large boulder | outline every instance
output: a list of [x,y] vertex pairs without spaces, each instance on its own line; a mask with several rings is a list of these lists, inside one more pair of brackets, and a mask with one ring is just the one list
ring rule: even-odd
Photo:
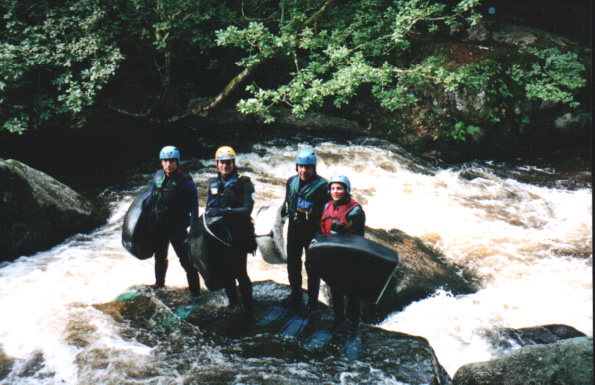
[[556,384],[589,385],[593,384],[593,342],[592,337],[577,337],[563,340],[552,344],[527,346],[494,360],[465,365],[458,370],[453,379],[453,385],[505,384],[529,385],[534,384]]
[[57,181],[51,177],[16,160],[0,160],[0,219],[0,260],[11,260],[19,256],[32,254],[38,251],[47,249],[59,243],[72,234],[91,231],[106,219],[106,211],[98,208],[89,200],[67,186]]
[[544,325],[517,329],[507,328],[494,328],[486,332],[485,336],[490,344],[493,352],[497,354],[504,354],[508,352],[512,349],[531,345],[555,343],[565,339],[580,337],[586,337],[586,335],[578,330],[568,325],[556,324]]
[[[159,363],[174,367],[180,367],[174,360],[187,356],[191,367],[197,367],[196,373],[186,372],[186,378],[191,378],[193,383],[235,383],[241,377],[244,383],[306,384],[331,383],[392,383],[442,385],[450,383],[450,378],[440,363],[428,341],[422,337],[384,330],[378,327],[362,324],[357,338],[353,339],[342,329],[331,330],[334,320],[332,309],[320,302],[319,311],[305,318],[301,329],[290,332],[300,310],[293,308],[277,314],[278,305],[290,292],[289,286],[269,281],[254,282],[254,318],[247,317],[236,309],[228,307],[224,291],[203,292],[199,300],[189,304],[189,291],[179,289],[155,291],[147,287],[134,287],[112,302],[94,306],[123,324],[125,334],[136,336],[134,340],[156,347],[152,353],[159,357]],[[217,359],[196,363],[209,351],[217,352]],[[199,346],[200,354],[184,354],[189,346]],[[240,359],[242,364],[235,366],[221,363]],[[320,332],[333,334],[327,339],[321,338]],[[294,370],[293,363],[299,363],[299,370]],[[184,346],[187,337],[189,342]]]
[[363,317],[366,322],[375,323],[385,318],[388,314],[402,309],[413,302],[429,297],[440,289],[448,291],[454,295],[475,293],[477,289],[472,283],[458,274],[456,270],[445,262],[442,257],[418,239],[410,236],[399,230],[394,229],[389,231],[378,229],[366,228],[366,238],[384,245],[397,251],[399,255],[399,263],[385,291],[378,304],[365,303]]

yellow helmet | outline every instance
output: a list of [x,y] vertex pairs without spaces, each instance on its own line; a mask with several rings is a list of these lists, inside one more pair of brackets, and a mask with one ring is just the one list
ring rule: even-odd
[[231,147],[227,146],[223,146],[219,148],[218,148],[215,155],[215,159],[218,160],[222,160],[235,159],[236,155],[235,151]]

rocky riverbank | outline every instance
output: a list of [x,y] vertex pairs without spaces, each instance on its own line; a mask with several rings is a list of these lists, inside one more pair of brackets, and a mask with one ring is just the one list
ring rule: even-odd
[[[423,337],[388,331],[364,323],[355,337],[344,331],[332,329],[332,310],[322,303],[318,312],[309,316],[299,330],[290,327],[295,321],[296,312],[291,310],[273,319],[267,318],[280,300],[289,293],[289,287],[269,281],[254,282],[255,318],[247,317],[237,309],[229,308],[223,292],[205,292],[199,301],[190,303],[186,290],[167,290],[155,292],[146,287],[133,287],[113,302],[95,305],[98,309],[129,325],[138,337],[161,329],[164,339],[172,332],[191,332],[193,326],[197,326],[201,333],[202,346],[226,346],[223,351],[251,361],[271,360],[311,363],[319,360],[336,361],[324,375],[331,382],[338,382],[339,372],[351,371],[354,381],[365,380],[368,375],[360,372],[363,367],[373,367],[392,380],[407,384],[458,385],[483,384],[557,384],[592,385],[593,340],[571,327],[563,325],[547,325],[515,330],[491,330],[493,344],[508,347],[493,360],[465,365],[451,378],[441,365],[430,343]],[[250,375],[250,381],[263,383],[276,377],[283,378],[283,374],[274,373],[264,366]],[[153,339],[150,344],[161,344]]]
[[[355,345],[356,356],[343,354],[347,341],[344,334],[332,337],[328,344],[314,354],[303,345],[314,333],[330,324],[331,311],[323,305],[319,319],[312,321],[310,329],[303,328],[303,335],[286,335],[281,331],[292,315],[283,316],[276,327],[248,323],[237,313],[225,307],[226,302],[222,292],[207,292],[195,307],[188,307],[188,298],[185,290],[169,290],[155,293],[145,287],[133,288],[130,295],[126,295],[112,303],[95,305],[100,309],[113,315],[123,326],[132,328],[131,335],[150,346],[163,346],[174,343],[171,339],[171,332],[198,333],[206,338],[205,346],[223,347],[222,353],[240,357],[244,360],[258,360],[264,357],[308,363],[313,357],[335,356],[339,366],[329,365],[337,374],[356,367],[356,373],[363,368],[380,367],[382,372],[403,382],[440,384],[509,383],[553,383],[584,384],[592,383],[592,338],[585,337],[583,333],[565,325],[547,325],[524,329],[486,329],[488,339],[493,346],[494,359],[480,364],[465,365],[451,378],[447,375],[436,357],[430,344],[425,338],[387,331],[368,324],[379,322],[388,315],[431,295],[440,287],[446,288],[456,296],[475,292],[473,283],[478,277],[462,277],[458,269],[445,263],[441,256],[416,239],[396,230],[391,231],[368,229],[369,237],[390,247],[397,249],[400,255],[400,265],[393,277],[394,285],[378,307],[367,313],[361,335],[361,350]],[[16,207],[33,206],[36,219],[53,218],[57,220],[45,222],[46,228],[39,231],[62,230],[63,225],[57,217],[71,218],[69,210],[84,214],[86,221],[93,222],[92,203],[51,178],[18,162],[3,161],[2,186],[22,187],[2,202],[20,203]],[[273,282],[264,282],[255,284],[256,320],[261,319],[287,292],[287,287]],[[14,364],[0,352],[1,369],[0,374],[9,372]],[[76,232],[84,231],[81,219],[77,217],[72,220],[82,227],[69,230]],[[26,222],[13,216],[6,224]],[[34,196],[39,198],[22,203],[19,199]],[[272,373],[254,373],[255,380]],[[75,344],[86,344],[77,337]],[[26,236],[27,232],[21,231],[17,235]],[[56,229],[48,228],[52,223]],[[142,338],[146,331],[147,339]]]

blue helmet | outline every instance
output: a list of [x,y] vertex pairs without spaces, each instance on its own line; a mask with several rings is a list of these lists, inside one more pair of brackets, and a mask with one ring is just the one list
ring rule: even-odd
[[296,157],[296,165],[312,165],[316,166],[316,164],[317,160],[316,155],[313,150],[309,149],[303,149],[298,152],[298,153]]
[[159,158],[160,160],[167,159],[177,159],[178,163],[180,162],[180,153],[178,149],[176,147],[172,146],[166,146],[161,149]]
[[330,189],[330,185],[333,183],[340,183],[344,185],[346,189],[346,193],[349,194],[350,192],[350,182],[348,178],[346,176],[338,174],[334,174],[328,181],[329,191]]

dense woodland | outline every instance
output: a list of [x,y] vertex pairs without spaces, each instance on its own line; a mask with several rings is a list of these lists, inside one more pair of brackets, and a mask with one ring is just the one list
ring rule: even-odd
[[[555,125],[543,109],[554,110],[556,116],[565,116],[584,131],[562,133],[584,143],[586,123],[576,117],[590,113],[591,80],[590,43],[590,2],[582,0],[567,2],[518,1],[346,0],[228,0],[62,0],[58,1],[4,0],[0,8],[0,136],[5,138],[73,127],[80,131],[96,126],[97,116],[121,120],[133,125],[158,127],[179,126],[208,112],[229,108],[254,118],[260,125],[274,124],[281,108],[301,118],[313,112],[355,121],[364,132],[424,151],[440,142],[444,148],[471,141],[490,132],[513,132],[516,138]],[[570,39],[561,45],[544,38],[523,47],[469,41],[469,32],[472,28],[498,22],[541,29]],[[460,94],[483,103],[474,110],[452,107]]]

